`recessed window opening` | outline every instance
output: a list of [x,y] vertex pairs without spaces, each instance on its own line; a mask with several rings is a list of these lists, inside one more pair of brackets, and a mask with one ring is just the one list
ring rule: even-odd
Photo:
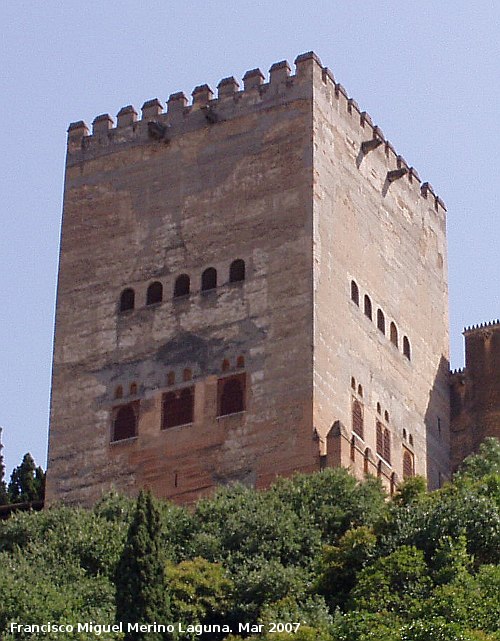
[[170,371],[167,376],[167,385],[170,386],[175,384],[175,373],[174,371]]
[[403,453],[403,478],[405,479],[410,478],[414,476],[414,465],[413,458],[410,452],[405,449]]
[[132,288],[128,288],[123,290],[120,296],[120,300],[119,309],[121,313],[126,311],[133,310],[135,305],[135,293]]
[[384,413],[384,418],[386,422],[389,422],[389,414],[387,410],[385,410]]
[[133,404],[128,404],[120,407],[116,410],[113,422],[112,439],[114,441],[118,441],[128,439],[136,436],[137,424],[137,416],[135,408]]
[[381,406],[379,402],[377,404],[377,413],[380,414],[381,412]]
[[362,397],[363,395],[363,389],[361,384],[359,384],[358,387],[358,395]]
[[123,388],[120,384],[119,386],[117,386],[115,390],[114,397],[116,399],[121,399],[123,396]]
[[359,305],[359,289],[356,282],[353,279],[351,282],[351,299],[358,307]]
[[377,326],[380,331],[385,335],[385,317],[381,309],[377,309]]
[[244,368],[245,366],[245,361],[244,356],[240,355],[237,359],[237,368]]
[[187,274],[183,274],[178,276],[175,282],[174,289],[174,298],[176,298],[189,295],[190,291],[190,278]]
[[204,292],[216,289],[217,285],[217,272],[215,268],[211,267],[205,270],[202,274],[201,291]]
[[356,434],[362,439],[364,438],[364,434],[363,415],[362,407],[360,403],[357,399],[354,399],[352,405],[352,431]]
[[412,447],[414,443],[413,436],[411,433],[409,436],[409,443]]
[[364,313],[371,321],[372,319],[372,304],[370,299],[368,295],[365,295],[364,300]]
[[223,416],[240,412],[245,411],[245,374],[218,380],[218,415]]
[[393,344],[397,347],[398,347],[398,331],[394,322],[391,322],[390,327],[390,339]]
[[356,388],[356,382],[354,377],[351,377],[351,387],[354,391]]
[[183,371],[183,381],[186,382],[191,381],[192,379],[192,373],[191,369],[187,368],[186,367]]
[[384,447],[383,432],[383,427],[381,423],[377,419],[376,424],[376,451],[378,455],[383,456]]
[[222,363],[222,367],[221,368],[223,372],[227,372],[230,368],[230,363],[228,359],[224,359]]
[[189,424],[193,422],[194,410],[194,388],[190,387],[174,392],[169,392],[163,395],[162,429],[165,429],[177,426]]
[[411,360],[411,348],[409,340],[406,335],[405,337],[404,335],[403,342],[403,353],[405,357],[409,360]]
[[136,395],[138,391],[138,388],[137,383],[134,382],[130,384],[129,390],[129,394],[132,395]]
[[156,304],[162,302],[163,296],[163,286],[161,282],[156,281],[152,283],[148,286],[146,300],[146,305],[151,305]]
[[386,461],[387,463],[391,463],[391,435],[387,427],[384,431],[383,440],[383,457]]
[[245,280],[245,264],[244,260],[240,259],[236,259],[231,263],[230,268],[229,281],[230,283],[241,282]]

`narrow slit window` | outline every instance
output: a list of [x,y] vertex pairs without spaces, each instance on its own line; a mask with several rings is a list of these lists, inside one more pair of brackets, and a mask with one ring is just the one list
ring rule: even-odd
[[391,436],[390,432],[387,428],[384,430],[383,441],[383,458],[388,462],[386,463],[391,463]]
[[385,318],[384,314],[381,309],[378,309],[377,314],[377,326],[381,333],[385,335]]
[[370,299],[368,295],[365,295],[364,300],[364,313],[371,321],[372,319],[372,304]]
[[359,305],[359,289],[356,282],[353,279],[351,282],[351,299],[358,307]]
[[378,455],[383,456],[384,441],[383,440],[383,427],[379,420],[376,423],[376,451]]
[[409,360],[411,360],[411,348],[409,340],[407,336],[404,336],[403,341],[403,353],[405,357]]
[[391,322],[390,329],[390,339],[393,344],[397,347],[398,347],[398,331],[394,322]]

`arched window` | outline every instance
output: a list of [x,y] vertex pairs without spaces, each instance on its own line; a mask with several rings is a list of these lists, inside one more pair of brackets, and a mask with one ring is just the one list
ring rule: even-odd
[[363,468],[365,474],[369,474],[369,467],[370,449],[366,448],[364,453]]
[[129,390],[129,394],[132,395],[136,395],[138,391],[138,387],[136,383],[134,382],[130,384]]
[[117,386],[115,390],[114,397],[116,399],[121,399],[123,396],[123,388],[120,384],[119,386]]
[[175,282],[174,289],[174,298],[176,298],[189,295],[190,291],[190,278],[187,274],[183,274],[178,276]]
[[211,267],[205,270],[202,274],[201,285],[201,292],[213,290],[217,287],[217,272],[215,268]]
[[146,300],[146,305],[150,305],[162,302],[163,296],[163,287],[161,282],[156,281],[152,283],[148,286]]
[[386,428],[385,430],[384,428],[383,443],[383,457],[389,464],[391,461],[391,436],[390,431]]
[[245,410],[245,378],[244,374],[224,379],[219,379],[218,384],[218,415],[223,416],[240,412]]
[[389,422],[389,414],[387,410],[385,410],[384,413],[384,418],[387,423]]
[[132,288],[128,288],[123,290],[120,296],[120,300],[119,309],[121,313],[126,311],[133,310],[135,305],[135,293]]
[[357,284],[353,279],[351,282],[351,299],[358,307],[359,305],[359,290]]
[[163,395],[162,420],[162,429],[165,429],[181,425],[185,425],[193,422],[194,412],[194,388],[190,387],[174,392],[170,392]]
[[403,478],[405,479],[410,478],[414,476],[414,463],[412,454],[408,450],[404,449],[403,454]]
[[404,335],[403,342],[403,352],[405,357],[409,360],[411,360],[411,349],[409,340],[406,335],[405,337]]
[[390,327],[390,339],[393,344],[397,347],[398,347],[398,332],[396,326],[394,322],[391,322]]
[[405,428],[403,428],[403,439],[406,440],[407,440],[407,432]]
[[363,415],[362,407],[358,400],[354,399],[352,405],[352,431],[356,434],[362,439],[364,438],[364,434]]
[[354,391],[356,388],[356,382],[354,377],[351,377],[351,387]]
[[351,461],[355,461],[356,446],[355,440],[355,436],[353,435],[351,439],[350,448],[350,457]]
[[192,380],[192,373],[191,369],[187,368],[183,370],[183,381],[186,382]]
[[231,283],[245,281],[245,262],[241,259],[237,259],[232,262],[230,266],[229,281]]
[[377,402],[377,413],[380,414],[381,412],[381,406],[379,402]]
[[237,368],[244,368],[245,366],[245,360],[243,355],[239,355],[237,359]]
[[175,384],[175,373],[174,371],[170,371],[167,376],[167,385],[169,385],[170,386]]
[[230,368],[230,363],[228,359],[224,359],[222,363],[222,370],[223,372],[227,372]]
[[378,455],[383,456],[384,447],[383,434],[383,427],[381,423],[377,419],[376,424],[376,451]]
[[372,320],[372,304],[370,299],[368,295],[365,295],[364,300],[364,312],[367,317],[371,320]]
[[363,397],[363,389],[361,384],[358,384],[358,395],[361,397]]
[[377,309],[377,326],[380,331],[385,335],[385,317],[381,309]]
[[120,407],[115,410],[115,414],[113,422],[112,441],[118,441],[128,439],[136,436],[137,426],[137,417],[136,410],[133,404],[128,404]]

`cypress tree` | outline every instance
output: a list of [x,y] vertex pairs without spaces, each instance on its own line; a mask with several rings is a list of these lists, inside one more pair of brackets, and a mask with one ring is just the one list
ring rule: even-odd
[[117,567],[115,580],[116,594],[116,620],[123,623],[126,641],[160,641],[172,638],[168,633],[155,632],[127,631],[128,623],[151,624],[155,623],[164,624],[170,623],[170,603],[167,587],[164,558],[160,536],[160,514],[155,506],[150,492],[141,491],[137,500],[135,512],[129,528],[124,548]]
[[44,495],[44,481],[45,475],[40,467],[37,468],[31,455],[26,452],[20,465],[13,470],[8,488],[8,492],[11,503],[29,502],[42,500]]
[[0,505],[4,505],[8,503],[9,499],[7,491],[7,487],[4,479],[5,475],[5,465],[4,465],[2,452],[3,446],[1,438],[2,433],[2,429],[0,426]]

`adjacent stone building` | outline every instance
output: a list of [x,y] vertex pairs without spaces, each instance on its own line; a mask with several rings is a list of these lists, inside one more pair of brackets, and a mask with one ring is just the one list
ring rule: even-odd
[[313,52],[297,57],[294,75],[285,61],[272,65],[267,82],[258,68],[244,74],[242,90],[233,76],[220,81],[216,99],[207,84],[195,88],[191,106],[182,92],[170,95],[165,113],[158,99],[143,104],[141,120],[132,106],[119,110],[116,127],[108,114],[96,117],[91,134],[83,121],[69,127],[57,306],[46,501],[90,504],[111,487],[133,494],[146,485],[158,495],[185,503],[212,491],[215,486],[236,481],[263,488],[280,475],[314,471],[327,466],[350,466],[359,477],[368,472],[380,476],[390,490],[404,477],[422,473],[435,488],[449,475],[450,431],[446,209],[428,183],[423,183]]

